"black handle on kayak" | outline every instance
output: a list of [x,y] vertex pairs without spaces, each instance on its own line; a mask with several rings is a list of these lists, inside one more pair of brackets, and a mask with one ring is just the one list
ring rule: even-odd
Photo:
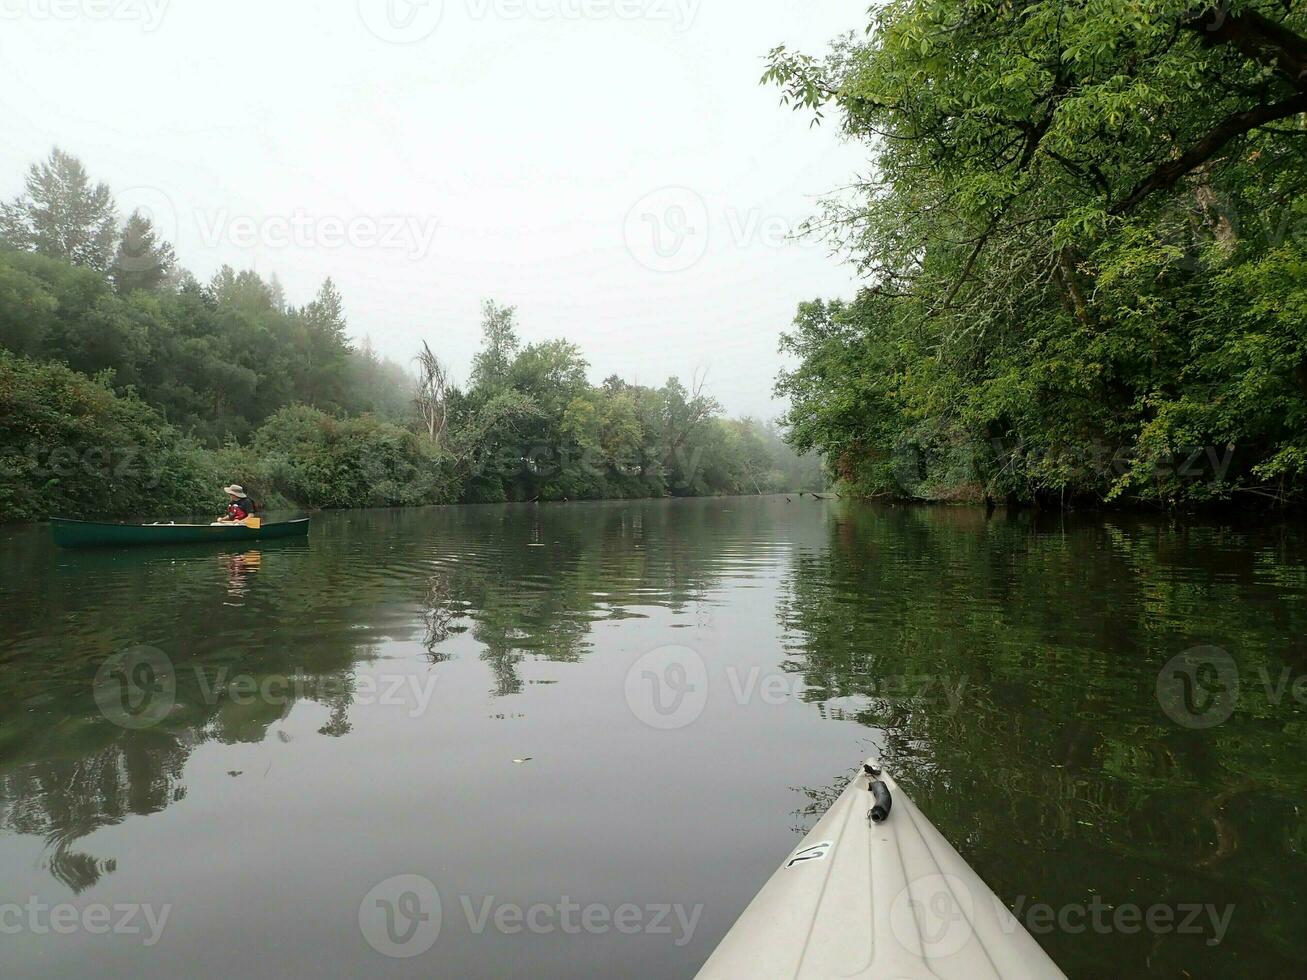
[[874,803],[870,811],[870,817],[873,822],[878,824],[885,821],[889,816],[892,805],[892,797],[886,784],[880,780],[874,780],[867,786],[873,797]]

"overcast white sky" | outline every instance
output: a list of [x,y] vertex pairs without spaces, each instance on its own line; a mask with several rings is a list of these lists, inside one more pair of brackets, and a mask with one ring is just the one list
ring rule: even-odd
[[563,336],[582,346],[596,382],[612,372],[647,384],[708,368],[710,388],[732,414],[775,415],[776,342],[801,299],[852,295],[855,273],[820,246],[786,243],[782,236],[863,166],[860,149],[839,143],[833,128],[779,106],[777,90],[758,85],[765,53],[778,42],[819,54],[835,35],[866,25],[864,0],[280,0],[0,0],[0,104],[4,108],[0,196],[16,196],[26,167],[58,143],[114,189],[123,212],[143,205],[175,243],[181,263],[205,280],[223,263],[280,276],[291,302],[305,302],[329,274],[344,293],[352,334],[405,362],[424,335],[464,379],[479,341],[479,303],[485,297],[517,306],[524,341]]

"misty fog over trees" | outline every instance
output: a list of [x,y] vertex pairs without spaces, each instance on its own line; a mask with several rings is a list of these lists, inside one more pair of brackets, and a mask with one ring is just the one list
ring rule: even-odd
[[330,278],[301,306],[289,301],[276,277],[224,266],[205,284],[187,271],[144,214],[119,215],[107,185],[93,181],[80,160],[58,149],[29,169],[25,192],[0,211],[0,520],[50,516],[204,513],[220,504],[222,484],[239,481],[269,504],[323,507],[746,493],[821,488],[818,458],[795,455],[773,427],[752,419],[728,420],[701,378],[649,388],[612,377],[590,385],[583,352],[563,339],[523,345],[513,308],[487,300],[481,313],[484,344],[465,387],[457,385],[440,359],[438,328],[416,345],[414,364],[395,363],[349,335],[344,298]]

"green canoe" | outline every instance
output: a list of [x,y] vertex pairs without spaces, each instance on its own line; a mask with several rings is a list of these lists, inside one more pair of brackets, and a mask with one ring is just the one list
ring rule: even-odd
[[140,524],[104,523],[55,518],[50,521],[56,545],[67,548],[107,546],[159,545],[200,543],[245,543],[308,535],[308,518],[268,524],[255,529],[242,525]]

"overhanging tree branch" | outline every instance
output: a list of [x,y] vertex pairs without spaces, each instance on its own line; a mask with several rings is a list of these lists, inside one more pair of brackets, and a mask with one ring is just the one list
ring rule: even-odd
[[1128,213],[1154,192],[1172,187],[1185,175],[1211,158],[1231,140],[1268,123],[1307,111],[1307,92],[1285,100],[1230,115],[1178,157],[1158,166],[1125,197],[1109,208],[1111,214],[1120,215]]
[[1234,16],[1222,5],[1208,7],[1203,13],[1186,23],[1185,27],[1200,34],[1206,47],[1230,44],[1251,60],[1274,67],[1300,90],[1307,92],[1307,40],[1284,26],[1251,9]]

